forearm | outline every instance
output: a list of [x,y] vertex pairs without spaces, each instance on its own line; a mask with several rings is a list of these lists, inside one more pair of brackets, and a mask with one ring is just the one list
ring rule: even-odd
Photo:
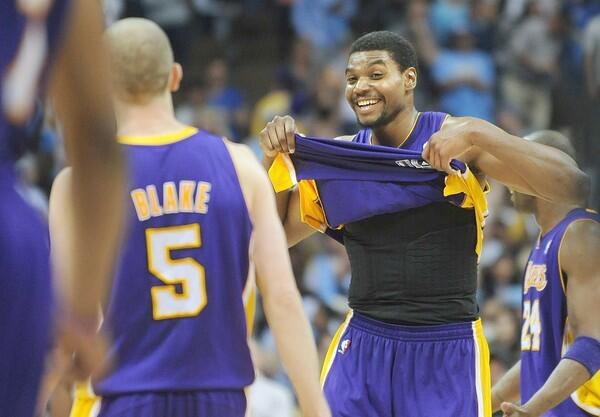
[[534,415],[540,415],[546,411],[554,407],[566,399],[573,392],[590,378],[590,374],[584,366],[575,361],[567,359],[562,359],[559,363],[546,382],[542,387],[523,407]]
[[546,200],[564,203],[580,203],[586,197],[589,185],[589,181],[585,173],[578,169],[569,156],[554,148],[529,141],[509,134],[492,124],[479,119],[470,119],[469,134],[474,146],[480,150],[491,155],[503,163],[521,178],[523,182],[528,184],[530,189],[533,194]]
[[501,402],[517,402],[520,395],[520,368],[521,362],[519,361],[496,383],[492,389],[492,411],[494,412],[500,409]]
[[104,301],[110,285],[115,256],[118,250],[123,221],[125,205],[125,172],[120,150],[113,137],[90,139],[87,144],[78,144],[77,157],[72,160],[72,192],[70,202],[72,209],[71,252],[68,260],[73,264],[69,270],[72,274],[66,294],[68,308],[74,313],[88,317],[97,314],[99,303]]
[[[305,415],[319,415],[326,409],[318,380],[319,373],[318,358],[313,336],[308,322],[303,312],[298,292],[294,294],[285,294],[286,300],[282,300],[280,295],[271,299],[264,299],[264,306],[267,319],[274,336],[278,352],[294,387],[302,410]],[[302,361],[297,360],[302,357]]]

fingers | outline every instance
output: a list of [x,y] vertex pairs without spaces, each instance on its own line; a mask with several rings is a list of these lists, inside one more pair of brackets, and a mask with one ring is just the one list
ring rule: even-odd
[[521,415],[520,412],[521,411],[519,407],[514,404],[506,402],[503,402],[500,407],[503,413],[503,417],[515,417]]
[[271,157],[280,152],[285,153],[293,153],[295,150],[295,138],[296,128],[294,119],[289,116],[279,117],[281,116],[275,116],[273,120],[267,124],[265,128],[260,133],[260,145],[266,155]]
[[91,376],[98,377],[104,375],[109,369],[109,363],[107,360],[107,353],[110,345],[108,337],[102,332],[98,332],[94,327],[90,328],[78,325],[74,320],[65,320],[59,324],[59,331],[57,341],[57,346],[63,355],[68,358],[67,380],[81,380]]
[[287,115],[284,119],[284,124],[286,139],[290,153],[294,153],[295,149],[295,138],[296,128],[294,119]]
[[436,140],[436,135],[434,134],[425,145],[422,154],[423,159],[425,159],[431,166],[433,168],[440,171],[444,171],[441,163],[440,148],[439,141]]
[[444,139],[436,134],[434,134],[425,145],[421,156],[431,165],[431,167],[439,171],[443,171],[449,174],[453,173],[454,171],[450,166],[451,157],[449,151],[449,141]]

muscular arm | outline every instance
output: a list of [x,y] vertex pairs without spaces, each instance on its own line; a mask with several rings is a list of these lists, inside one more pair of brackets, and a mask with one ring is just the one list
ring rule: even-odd
[[113,259],[117,249],[124,210],[124,168],[121,154],[115,139],[115,128],[111,104],[106,60],[101,39],[102,27],[101,12],[98,1],[74,1],[65,43],[56,63],[51,82],[51,93],[57,114],[62,126],[68,158],[72,167],[71,182],[72,193],[64,204],[69,213],[71,227],[59,233],[67,234],[69,249],[60,259],[65,264],[63,270],[65,307],[78,316],[93,317],[97,314],[99,302],[105,297],[109,286]]
[[[600,224],[590,221],[579,221],[570,225],[565,235],[559,254],[560,264],[564,273],[568,277],[567,288],[567,307],[570,327],[575,337],[586,336],[600,340],[600,305],[598,301],[600,297],[600,261],[598,257],[600,250]],[[540,415],[566,399],[574,391],[592,376],[582,364],[570,359],[562,359],[542,387],[522,408],[530,415],[535,416]]]
[[492,124],[476,118],[463,117],[451,118],[445,122],[441,130],[433,135],[422,155],[437,169],[446,170],[450,159],[455,158],[463,160],[480,173],[491,177],[518,191],[551,201],[580,204],[587,196],[590,184],[587,175],[580,170],[569,156],[559,150],[511,135]]
[[513,402],[517,402],[520,395],[520,373],[521,363],[519,360],[494,386],[491,393],[492,399],[492,412],[498,411],[502,402],[506,401]]
[[589,181],[585,173],[578,169],[569,156],[559,150],[511,135],[490,123],[480,120],[472,119],[466,123],[472,124],[473,143],[477,151],[473,163],[481,172],[513,188],[529,194],[535,195],[550,201],[574,203],[579,203],[587,196],[589,189]]
[[258,286],[262,296],[266,317],[275,338],[277,348],[297,394],[302,411],[307,416],[326,416],[330,415],[318,382],[318,359],[313,337],[308,321],[303,311],[299,293],[296,286],[286,245],[284,232],[278,217],[272,189],[266,175],[248,149],[229,144],[229,148],[233,157],[254,226],[252,255],[256,268]]

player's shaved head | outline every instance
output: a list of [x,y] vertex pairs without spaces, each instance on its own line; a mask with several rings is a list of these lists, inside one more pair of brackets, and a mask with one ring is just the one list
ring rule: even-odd
[[159,26],[150,20],[139,18],[128,18],[116,22],[107,29],[106,38],[110,52],[113,77],[118,92],[124,99],[135,101],[141,101],[165,92],[174,61],[172,49],[165,33]]
[[526,136],[526,139],[531,141],[552,147],[557,149],[565,153],[575,160],[575,150],[571,142],[567,137],[560,133],[556,131],[550,130],[540,130],[532,133]]

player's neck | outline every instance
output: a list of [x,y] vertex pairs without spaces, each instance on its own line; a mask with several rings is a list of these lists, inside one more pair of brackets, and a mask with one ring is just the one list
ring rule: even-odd
[[117,101],[115,105],[118,129],[119,136],[151,136],[172,133],[180,130],[186,126],[176,120],[170,95],[159,96],[150,100],[139,103]]
[[404,143],[412,131],[418,115],[418,111],[412,106],[407,106],[407,108],[396,116],[391,122],[383,126],[377,127],[372,129],[373,132],[372,143],[385,146],[398,147]]
[[577,205],[567,205],[552,203],[539,199],[537,201],[537,206],[535,210],[535,218],[540,228],[542,235],[545,234],[553,228],[572,210],[578,207]]

